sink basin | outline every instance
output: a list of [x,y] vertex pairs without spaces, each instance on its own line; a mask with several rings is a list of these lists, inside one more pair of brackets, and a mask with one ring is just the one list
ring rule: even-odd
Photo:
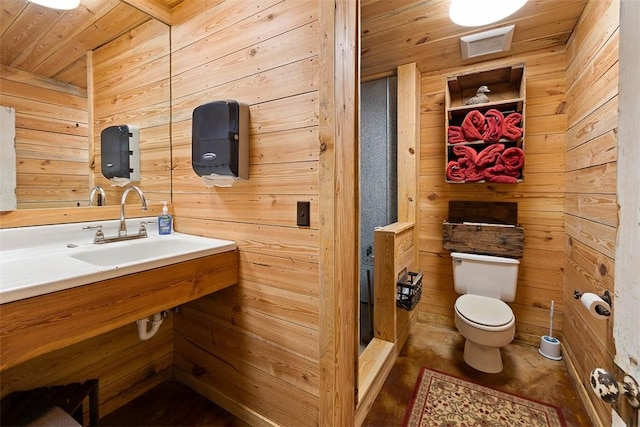
[[[0,304],[6,303],[92,283],[237,249],[236,243],[232,241],[197,236],[175,232],[168,235],[158,235],[155,227],[150,227],[148,238],[99,244],[92,244],[92,232],[83,231],[86,225],[102,225],[107,236],[117,235],[118,220],[99,222],[28,227],[0,230]],[[142,218],[131,222],[130,229],[135,229],[141,220],[152,220],[156,218]]]
[[120,266],[154,260],[177,257],[188,253],[192,257],[196,257],[198,252],[211,250],[211,239],[197,238],[187,235],[175,235],[153,237],[130,241],[110,243],[83,248],[77,252],[73,252],[70,256],[75,259],[97,266]]

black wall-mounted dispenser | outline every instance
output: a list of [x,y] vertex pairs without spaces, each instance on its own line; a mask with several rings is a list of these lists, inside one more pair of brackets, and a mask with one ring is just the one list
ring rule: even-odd
[[216,176],[248,179],[249,147],[249,109],[247,104],[232,100],[222,100],[200,105],[193,111],[192,130],[192,168],[201,177]]
[[137,126],[126,125],[117,125],[105,128],[101,133],[101,172],[107,179],[122,178],[132,181],[140,181],[140,175],[139,130]]

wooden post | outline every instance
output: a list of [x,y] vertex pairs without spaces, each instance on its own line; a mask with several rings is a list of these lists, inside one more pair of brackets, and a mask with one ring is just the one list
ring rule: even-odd
[[[411,222],[415,224],[415,229],[419,231],[419,205],[418,201],[419,191],[420,129],[420,72],[415,63],[398,66],[397,117],[398,149],[398,222]],[[414,237],[414,265],[419,265],[419,233],[415,232]]]
[[359,33],[359,1],[346,0],[324,1],[318,1],[321,40],[320,45],[319,131],[320,233],[320,317],[319,321],[320,347],[320,365],[319,426],[342,426],[353,425],[355,416],[358,354],[358,328],[356,324],[358,274],[358,147]]

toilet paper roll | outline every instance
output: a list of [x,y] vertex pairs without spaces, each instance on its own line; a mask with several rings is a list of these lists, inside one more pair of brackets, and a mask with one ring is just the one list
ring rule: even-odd
[[608,318],[611,314],[611,309],[610,305],[597,295],[592,293],[584,293],[581,297],[581,301],[583,305],[594,317],[599,318]]
[[211,173],[213,174],[207,175],[202,175],[202,179],[204,183],[207,187],[231,187],[236,180],[236,178],[232,176],[226,175],[220,175]]

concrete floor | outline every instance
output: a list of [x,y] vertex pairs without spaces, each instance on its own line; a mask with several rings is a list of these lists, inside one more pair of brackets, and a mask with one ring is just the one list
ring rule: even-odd
[[[536,347],[516,343],[512,343],[502,350],[504,370],[501,374],[487,374],[476,371],[465,364],[462,358],[464,341],[457,331],[446,327],[419,324],[400,355],[369,413],[363,425],[384,427],[401,426],[404,414],[420,370],[423,366],[453,375],[496,389],[561,407],[568,426],[591,426],[590,421],[576,393],[573,383],[568,374],[564,361],[552,361],[541,356]],[[188,388],[174,381],[168,381],[101,419],[102,426],[246,426],[246,424]]]
[[578,396],[573,382],[570,378],[564,361],[553,361],[543,357],[538,352],[537,347],[513,342],[502,349],[504,369],[501,374],[486,374],[469,367],[463,360],[464,338],[455,330],[447,327],[417,324],[415,329],[391,371],[362,426],[401,426],[403,418],[421,368],[425,367],[447,373],[495,389],[556,406],[561,408],[568,426],[591,426],[592,424]]
[[170,380],[159,385],[113,412],[100,419],[100,426],[198,426],[203,427],[208,426],[247,427],[247,424],[184,385],[176,381]]

